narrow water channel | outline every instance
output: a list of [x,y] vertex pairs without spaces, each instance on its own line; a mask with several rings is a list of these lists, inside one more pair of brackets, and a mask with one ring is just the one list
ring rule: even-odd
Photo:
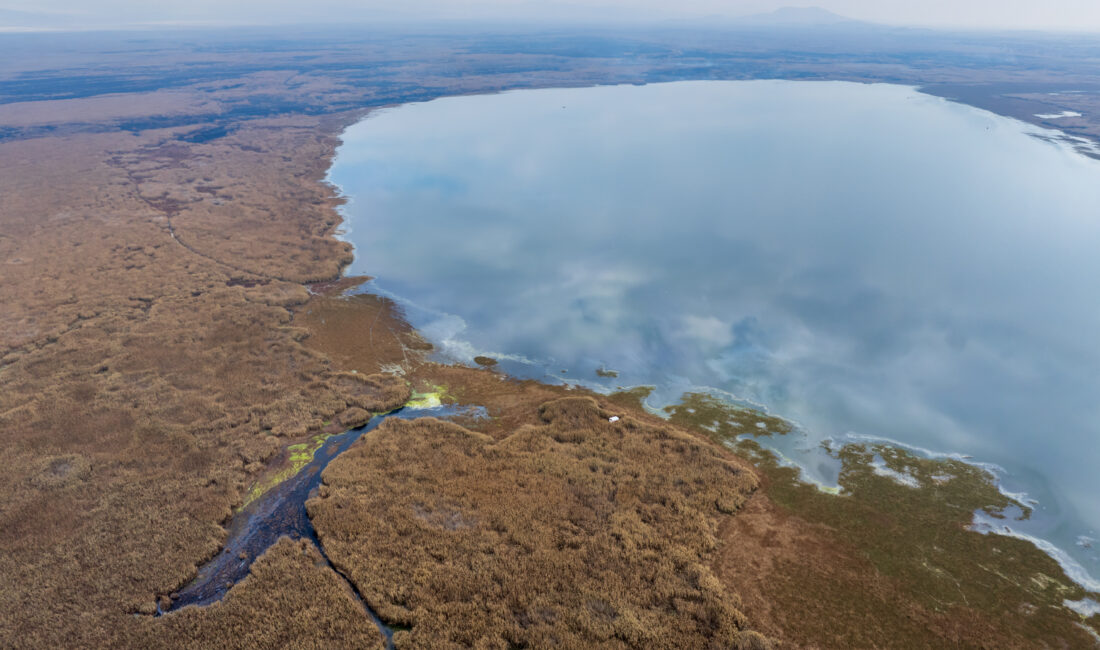
[[306,511],[305,502],[316,493],[323,471],[331,461],[349,448],[354,442],[389,418],[449,417],[469,413],[471,409],[440,406],[435,408],[417,409],[405,408],[374,417],[364,426],[328,437],[316,452],[311,461],[292,477],[273,487],[235,514],[228,527],[228,537],[222,550],[199,569],[197,577],[178,592],[167,610],[158,611],[158,616],[188,606],[205,606],[221,600],[230,589],[248,575],[253,562],[282,536],[311,540],[332,569],[346,581],[367,614],[385,635],[387,647],[392,647],[392,632],[362,598],[353,584],[332,565],[319,541]]

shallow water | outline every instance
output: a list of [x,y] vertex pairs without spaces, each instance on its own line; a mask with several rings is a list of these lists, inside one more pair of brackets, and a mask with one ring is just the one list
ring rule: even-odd
[[322,547],[306,510],[306,501],[314,495],[321,482],[322,473],[329,463],[365,434],[373,430],[388,418],[448,417],[461,414],[480,415],[480,410],[461,410],[448,406],[437,406],[429,408],[406,408],[376,416],[361,427],[329,436],[300,470],[257,497],[235,514],[229,524],[227,539],[221,551],[199,568],[198,575],[176,594],[168,611],[174,611],[187,606],[205,606],[221,600],[233,586],[249,575],[251,564],[282,536],[312,541],[331,568],[347,581],[363,608],[386,637],[386,647],[392,647],[392,632],[355,591],[349,580],[332,565]]
[[[357,252],[352,271],[377,277],[370,289],[397,297],[419,329],[456,360],[495,355],[507,372],[603,387],[655,384],[654,406],[676,400],[684,391],[701,388],[759,404],[800,424],[802,434],[775,443],[813,479],[830,485],[836,468],[818,443],[881,437],[934,453],[964,454],[1002,468],[1003,488],[1039,502],[1031,521],[1010,523],[1016,533],[1049,539],[1094,576],[1100,575],[1096,549],[1075,542],[1100,530],[1100,294],[1100,164],[1048,138],[1057,134],[899,86],[769,81],[705,82],[530,91],[444,99],[377,112],[348,130],[329,178],[349,197],[347,230]],[[617,378],[596,376],[600,367],[620,372]]]

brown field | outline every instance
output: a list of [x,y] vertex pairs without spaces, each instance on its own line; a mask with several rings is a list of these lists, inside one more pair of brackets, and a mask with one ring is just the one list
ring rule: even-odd
[[235,587],[222,601],[205,608],[186,608],[162,618],[139,617],[118,642],[125,646],[139,648],[164,647],[205,649],[214,646],[221,648],[312,648],[341,647],[369,649],[385,647],[381,633],[353,598],[346,583],[329,568],[311,542],[296,541],[284,537],[254,563],[249,576]]
[[538,410],[540,426],[524,426],[501,440],[438,420],[388,421],[328,467],[320,497],[309,503],[310,516],[329,555],[382,617],[405,629],[394,638],[399,648],[428,648],[453,644],[482,647],[710,647],[721,648],[764,647],[764,639],[744,631],[746,620],[736,607],[736,595],[714,577],[709,567],[720,517],[736,511],[756,485],[755,474],[704,442],[673,429],[649,427],[629,417],[613,425],[592,397],[571,397],[544,403]]
[[[325,494],[310,505],[328,552],[384,615],[408,628],[397,633],[402,646],[432,646],[444,639],[542,645],[554,638],[566,645],[853,647],[1029,646],[1038,639],[1080,647],[1089,637],[1051,610],[1060,580],[1042,555],[961,534],[957,509],[936,521],[967,543],[966,554],[1008,548],[1016,559],[996,570],[1023,587],[996,592],[1003,601],[937,605],[913,563],[887,561],[882,548],[901,554],[925,550],[926,537],[907,547],[844,523],[887,522],[898,501],[821,502],[762,458],[754,471],[690,420],[666,422],[640,410],[637,393],[599,398],[495,373],[424,362],[427,346],[387,301],[368,294],[342,295],[362,280],[338,278],[351,252],[332,236],[340,200],[322,181],[342,126],[364,115],[362,107],[412,98],[524,86],[635,82],[695,75],[697,62],[663,58],[480,53],[428,38],[418,41],[268,53],[198,48],[190,52],[99,51],[97,62],[119,71],[215,66],[210,79],[156,90],[5,102],[0,108],[0,453],[0,647],[373,647],[381,638],[346,586],[311,545],[283,540],[255,563],[251,575],[214,606],[151,617],[223,544],[224,525],[253,482],[293,444],[405,403],[411,390],[443,392],[450,401],[486,406],[490,420],[394,422],[369,435],[330,468]],[[975,74],[966,68],[940,72],[804,61],[798,76],[963,84]],[[84,76],[87,54],[48,51],[41,57],[0,57],[0,81],[72,68]],[[287,63],[313,55],[323,66],[297,73]],[[1065,110],[1092,96],[1045,97]],[[1073,124],[1076,133],[1100,133],[1092,115]],[[1030,590],[1037,566],[1055,582]],[[741,411],[745,425],[783,423]],[[365,61],[378,67],[368,82],[355,75]],[[600,419],[609,411],[627,416],[617,427]],[[1002,68],[990,76],[1017,79]]]
[[[134,612],[149,612],[153,601],[189,581],[199,563],[219,549],[225,521],[255,475],[285,447],[353,409],[388,410],[408,399],[405,382],[348,374],[300,343],[307,331],[295,326],[291,309],[311,299],[304,283],[336,277],[347,256],[346,247],[328,236],[337,221],[331,191],[320,183],[341,121],[299,118],[257,123],[214,145],[173,144],[172,133],[73,135],[0,144],[4,274],[0,289],[0,326],[4,347],[0,372],[0,448],[11,467],[0,479],[0,569],[6,577],[0,590],[0,646],[113,645],[131,632]],[[230,617],[195,617],[214,632]],[[400,353],[374,364],[402,362]]]

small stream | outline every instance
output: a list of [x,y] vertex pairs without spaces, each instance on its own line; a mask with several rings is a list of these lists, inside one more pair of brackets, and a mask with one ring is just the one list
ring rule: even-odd
[[228,527],[228,537],[222,550],[199,569],[195,579],[179,591],[168,610],[158,610],[157,616],[191,605],[205,606],[222,599],[229,589],[248,575],[252,562],[283,536],[312,541],[330,567],[345,580],[365,612],[385,635],[387,647],[392,647],[392,630],[384,624],[363,599],[354,585],[330,561],[319,541],[306,511],[305,502],[316,493],[323,471],[331,461],[345,451],[359,438],[389,418],[449,417],[482,413],[482,409],[460,408],[449,406],[417,409],[403,408],[384,415],[375,416],[364,426],[328,437],[316,452],[311,461],[292,477],[273,487],[234,515]]

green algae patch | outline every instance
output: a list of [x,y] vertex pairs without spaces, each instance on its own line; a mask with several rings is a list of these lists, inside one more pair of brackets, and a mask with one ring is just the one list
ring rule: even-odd
[[616,378],[619,376],[619,372],[614,370],[608,369],[603,367],[599,367],[595,372],[598,377],[605,378]]
[[237,511],[243,509],[273,488],[293,477],[312,461],[316,453],[331,435],[322,433],[312,436],[308,441],[287,446],[285,460],[278,464],[278,468],[266,474],[253,483]]
[[475,356],[473,360],[477,365],[484,367],[493,367],[499,364],[498,363],[497,360],[491,357],[485,356]]
[[406,404],[405,408],[416,410],[435,408],[442,405],[441,393],[435,392],[418,392],[414,391],[411,398]]
[[423,391],[412,391],[411,397],[406,403],[404,408],[415,410],[419,410],[435,408],[439,407],[446,403],[453,403],[457,401],[455,397],[449,393],[447,387],[439,385],[432,385]]
[[[1025,540],[976,532],[970,528],[977,510],[999,519],[1028,517],[1030,512],[999,492],[992,476],[981,468],[954,459],[927,459],[888,445],[847,445],[834,452],[842,464],[839,480],[842,496],[833,496],[799,480],[799,469],[781,465],[773,454],[749,438],[730,446],[753,462],[768,480],[767,493],[778,506],[809,522],[826,525],[870,562],[878,572],[893,579],[904,594],[931,611],[964,618],[975,611],[1034,645],[1053,638],[1075,639],[1074,647],[1088,647],[1084,625],[1096,626],[1094,620],[1084,621],[1063,602],[1091,596],[1068,578],[1056,561]],[[829,585],[819,585],[821,598],[833,599],[842,608],[846,600],[859,600],[860,594],[831,593]],[[814,585],[806,583],[800,589],[814,589]]]
[[744,434],[755,436],[768,435],[783,435],[791,432],[793,428],[791,424],[781,418],[764,413],[758,410],[730,403],[705,393],[686,393],[681,399],[680,403],[665,407],[664,411],[672,423],[694,429],[720,442],[729,442]]

